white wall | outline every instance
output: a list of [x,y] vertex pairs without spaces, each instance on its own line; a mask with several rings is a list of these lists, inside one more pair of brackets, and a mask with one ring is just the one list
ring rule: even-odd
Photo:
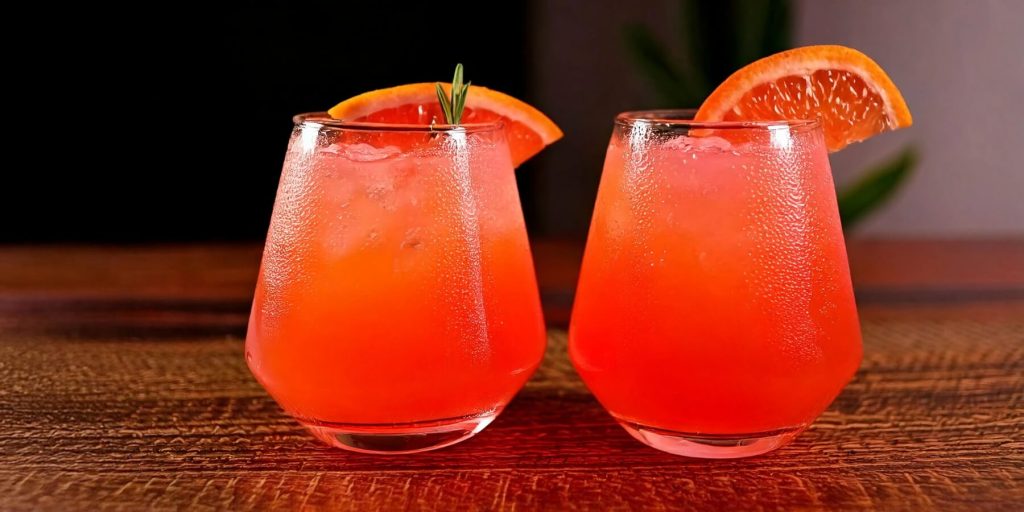
[[832,156],[832,163],[838,179],[844,181],[869,162],[880,161],[909,142],[918,145],[922,158],[912,179],[887,208],[865,222],[858,235],[981,236],[1024,236],[1024,75],[1024,0],[804,0],[798,4],[797,35],[799,44],[837,43],[862,50],[885,68],[905,96],[914,116],[914,126],[901,132],[886,134]]

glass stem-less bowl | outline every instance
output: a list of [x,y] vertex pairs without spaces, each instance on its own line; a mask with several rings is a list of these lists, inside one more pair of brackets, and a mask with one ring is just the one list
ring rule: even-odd
[[298,115],[285,160],[258,281],[246,341],[246,354],[252,372],[283,409],[321,439],[334,446],[362,452],[403,453],[435,449],[469,438],[491,422],[530,376],[544,355],[545,333],[538,292],[505,132],[501,123],[458,126],[413,126],[339,122],[321,114]]
[[783,446],[813,422],[853,376],[861,359],[861,337],[828,158],[821,128],[816,121],[697,123],[687,111],[626,112],[615,120],[589,235],[570,326],[570,356],[580,375],[599,400],[633,437],[656,448],[691,457],[726,458],[756,455]]

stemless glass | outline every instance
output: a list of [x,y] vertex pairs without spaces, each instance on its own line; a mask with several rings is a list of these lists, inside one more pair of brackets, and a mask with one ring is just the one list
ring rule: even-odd
[[782,446],[799,434],[825,409],[854,374],[861,359],[861,337],[823,133],[817,121],[699,123],[691,121],[693,111],[650,111],[622,113],[615,121],[586,248],[570,329],[570,354],[576,369],[601,403],[633,437],[657,449],[691,457],[728,458],[758,455]]
[[246,355],[251,371],[282,408],[323,441],[340,448],[370,453],[408,453],[439,448],[467,439],[489,425],[537,367],[544,352],[545,332],[536,282],[504,127],[500,122],[453,127],[340,122],[320,113],[296,116],[269,229],[246,340]]

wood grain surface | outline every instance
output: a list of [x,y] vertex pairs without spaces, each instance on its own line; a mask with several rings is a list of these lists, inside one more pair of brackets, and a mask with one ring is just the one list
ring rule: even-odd
[[[897,510],[1018,510],[1024,501],[1024,272],[1024,243],[952,244],[957,255],[937,264],[928,243],[894,243],[851,248],[861,301],[866,356],[859,374],[824,415],[791,445],[766,456],[743,460],[703,461],[670,456],[637,443],[615,425],[582,385],[566,360],[564,330],[551,329],[548,359],[496,423],[475,438],[446,450],[409,456],[380,457],[343,452],[320,445],[280,411],[248,373],[242,355],[242,339],[259,251],[249,246],[91,248],[85,247],[0,248],[0,510],[247,510],[251,509],[434,510],[719,510],[860,509]],[[539,244],[535,252],[546,297],[563,309],[572,279],[553,268],[572,268],[578,251],[561,243]],[[893,266],[917,269],[931,264],[931,273],[886,277],[887,270],[860,254],[889,258]]]

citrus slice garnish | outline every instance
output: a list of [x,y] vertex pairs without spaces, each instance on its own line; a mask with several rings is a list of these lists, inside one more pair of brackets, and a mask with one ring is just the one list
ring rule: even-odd
[[695,117],[695,121],[768,121],[790,119],[820,119],[829,151],[837,151],[851,143],[861,141],[885,131],[907,127],[912,124],[912,116],[899,90],[878,64],[857,50],[837,45],[803,47],[785,51],[756,61],[731,74],[704,102]]
[[[483,87],[470,85],[460,124],[488,123],[499,120],[504,122],[514,166],[518,166],[539,152],[545,147],[562,137],[562,131],[546,116],[535,108],[509,95]],[[415,83],[367,92],[345,100],[330,109],[328,113],[332,118],[355,122],[422,125],[443,124],[445,118],[438,101],[435,83]],[[450,94],[451,84],[441,84],[445,92]]]

